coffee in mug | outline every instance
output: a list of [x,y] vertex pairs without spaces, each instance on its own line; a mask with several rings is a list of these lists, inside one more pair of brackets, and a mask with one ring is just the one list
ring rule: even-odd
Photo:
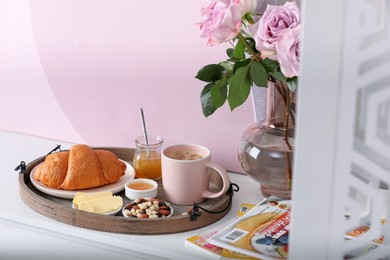
[[169,155],[170,158],[178,160],[194,160],[201,159],[202,157],[202,155],[195,152],[188,151],[184,151],[178,150],[179,151],[175,151]]
[[[162,182],[165,195],[167,200],[173,203],[181,205],[191,205],[202,202],[207,198],[216,198],[225,194],[229,188],[230,182],[228,175],[223,167],[211,161],[211,151],[205,147],[198,145],[181,144],[167,147],[162,152]],[[224,185],[220,191],[215,193],[208,190],[209,187],[210,177],[209,169],[212,169],[218,173],[221,177]]]

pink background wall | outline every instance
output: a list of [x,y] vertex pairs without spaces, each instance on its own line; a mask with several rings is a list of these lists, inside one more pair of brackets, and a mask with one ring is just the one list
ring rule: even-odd
[[198,37],[197,19],[204,1],[194,0],[141,1],[121,0],[105,1],[89,0],[77,1],[55,0],[20,0],[16,1],[1,1],[0,6],[0,15],[5,18],[6,23],[0,26],[0,95],[2,99],[0,106],[0,129],[26,133],[66,141],[93,145],[134,147],[134,139],[142,133],[138,108],[143,107],[149,134],[162,135],[166,145],[188,142],[207,146],[213,151],[213,159],[232,171],[242,171],[236,156],[236,148],[242,133],[253,121],[251,101],[231,112],[227,105],[207,119],[202,114],[199,97],[204,84],[194,78],[199,68],[210,63],[215,63],[225,58],[226,45],[208,47],[205,40]]

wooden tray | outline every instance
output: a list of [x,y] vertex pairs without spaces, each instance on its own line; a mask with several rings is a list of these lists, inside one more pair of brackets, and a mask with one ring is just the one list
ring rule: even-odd
[[[190,221],[190,216],[181,214],[188,211],[191,206],[172,205],[174,212],[172,216],[168,218],[148,219],[125,218],[120,210],[115,216],[101,215],[77,210],[71,208],[72,200],[63,199],[51,196],[41,192],[32,185],[29,177],[31,170],[45,159],[45,155],[28,164],[25,174],[19,174],[19,192],[22,199],[29,207],[43,215],[58,221],[75,226],[95,230],[115,233],[144,235],[176,233],[188,231],[200,228],[211,224],[220,219],[227,214],[230,209],[229,200],[230,196],[225,195],[217,199],[209,199],[198,205],[213,211],[218,211],[228,207],[223,213],[212,214],[201,211],[201,215],[194,221]],[[135,149],[106,147],[97,148],[109,150],[116,154],[121,159],[131,164]],[[222,182],[218,174],[212,171],[210,190],[216,190],[220,189]],[[165,200],[164,192],[160,181],[158,193],[158,198]],[[129,201],[123,191],[116,194],[122,196],[125,206]]]

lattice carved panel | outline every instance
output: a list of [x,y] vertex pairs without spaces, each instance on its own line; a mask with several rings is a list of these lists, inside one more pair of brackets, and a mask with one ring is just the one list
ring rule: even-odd
[[[339,107],[339,113],[335,173],[335,195],[333,200],[336,213],[332,215],[331,232],[336,234],[340,240],[332,245],[338,248],[338,253],[333,253],[334,259],[356,254],[364,251],[369,253],[354,259],[388,259],[390,255],[390,225],[382,220],[390,215],[390,71],[390,0],[346,0],[344,7],[344,26],[343,55]],[[348,241],[341,242],[345,233],[368,223],[371,229],[366,233]],[[346,220],[341,220],[346,213]]]

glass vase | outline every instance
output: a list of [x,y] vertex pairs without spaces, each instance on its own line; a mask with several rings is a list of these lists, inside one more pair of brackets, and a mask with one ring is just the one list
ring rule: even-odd
[[264,197],[275,196],[288,199],[291,198],[291,188],[293,161],[294,139],[295,113],[295,98],[294,93],[289,90],[286,84],[278,82],[279,83],[269,83],[267,91],[265,119],[250,126],[243,134],[238,147],[238,156],[243,168],[251,178],[260,183],[260,191]]

